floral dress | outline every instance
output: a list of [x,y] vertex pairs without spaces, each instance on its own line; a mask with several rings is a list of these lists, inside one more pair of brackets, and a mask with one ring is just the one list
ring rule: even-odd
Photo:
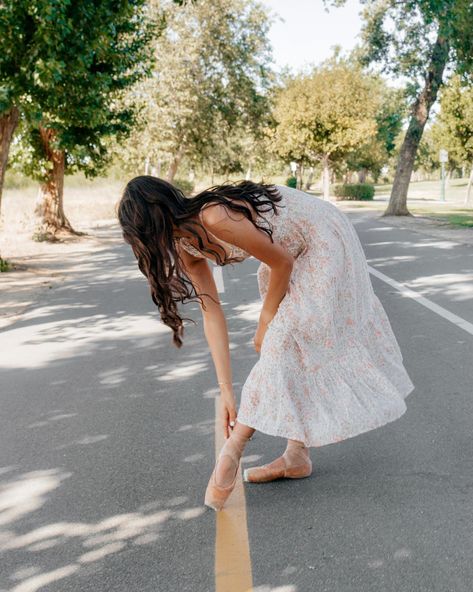
[[[287,292],[267,330],[261,347],[260,356],[243,385],[237,420],[266,434],[302,441],[307,446],[316,447],[340,441],[379,427],[400,417],[406,410],[405,399],[414,387],[403,365],[402,355],[386,314],[372,287],[366,259],[359,239],[348,217],[331,203],[294,189],[277,186],[282,198],[277,214],[265,213],[266,220],[273,230],[273,240],[286,248],[294,256],[295,261]],[[269,284],[270,268],[261,262],[257,274],[260,295],[264,300]],[[242,260],[250,255],[234,246],[233,254]],[[184,241],[184,248],[196,254],[202,255]]]

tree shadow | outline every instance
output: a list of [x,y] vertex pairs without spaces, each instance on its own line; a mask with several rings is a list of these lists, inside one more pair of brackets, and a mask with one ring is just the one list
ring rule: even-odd
[[[0,447],[0,589],[18,592],[78,590],[150,591],[161,590],[213,590],[214,514],[203,506],[203,496],[214,462],[214,397],[218,394],[210,355],[204,341],[198,305],[186,305],[183,314],[198,319],[198,325],[186,323],[184,348],[176,350],[171,341],[171,332],[163,326],[150,299],[146,280],[139,274],[129,247],[112,242],[83,260],[78,259],[67,279],[39,296],[37,304],[13,324],[1,332]],[[237,316],[231,321],[236,393],[257,354],[247,346],[255,324]],[[246,263],[249,274],[237,284],[244,291],[254,280],[255,261]],[[235,305],[230,288],[222,299],[230,316]],[[230,279],[236,270],[225,269]]]

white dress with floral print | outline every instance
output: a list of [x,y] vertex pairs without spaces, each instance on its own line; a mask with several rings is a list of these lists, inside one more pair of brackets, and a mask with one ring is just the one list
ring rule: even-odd
[[[403,365],[402,355],[386,314],[372,287],[365,255],[353,226],[345,214],[332,204],[298,190],[277,186],[283,198],[277,214],[264,214],[273,229],[273,240],[283,246],[296,258],[288,290],[266,332],[258,361],[252,369],[243,386],[237,420],[264,433],[302,441],[308,446],[316,447],[336,442],[379,427],[400,417],[406,410],[405,399],[414,387]],[[270,268],[262,262],[257,273],[260,294],[263,299],[268,288]],[[247,254],[239,250],[242,259]]]

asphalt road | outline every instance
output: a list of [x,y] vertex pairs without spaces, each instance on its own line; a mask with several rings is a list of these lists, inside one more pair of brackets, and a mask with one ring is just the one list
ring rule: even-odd
[[[157,320],[144,279],[137,270],[129,248],[118,241],[112,231],[102,249],[78,264],[70,278],[38,296],[38,304],[0,335],[0,592],[206,592],[215,590],[215,514],[203,506],[203,494],[214,462],[215,376],[200,324],[187,326],[185,346],[179,351],[172,346],[169,334]],[[314,472],[310,479],[245,486],[247,524],[254,592],[471,592],[473,577],[473,395],[473,335],[375,277],[372,282],[388,313],[416,389],[407,399],[407,413],[394,423],[337,444],[312,449]],[[415,233],[360,215],[353,217],[371,266],[467,321],[473,322],[473,249]],[[229,322],[236,395],[258,355],[251,349],[258,305],[256,260],[223,269],[225,293],[221,295]],[[284,440],[257,433],[246,449],[245,465],[269,461],[284,449]],[[198,309],[192,304],[186,312],[199,321]]]

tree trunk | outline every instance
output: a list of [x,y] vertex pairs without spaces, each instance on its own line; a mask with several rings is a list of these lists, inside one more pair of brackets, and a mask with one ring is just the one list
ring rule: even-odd
[[311,186],[313,182],[314,173],[315,171],[314,167],[310,167],[308,177],[305,186],[306,191],[310,190]]
[[8,161],[9,152],[12,138],[19,121],[19,109],[13,106],[9,111],[0,116],[0,213],[1,211],[1,204],[5,173]]
[[184,154],[184,149],[181,145],[173,156],[167,172],[166,180],[170,183],[172,183],[176,174],[178,168]]
[[473,168],[472,166],[469,178],[468,186],[467,187],[467,191],[466,195],[465,204],[470,204],[471,191],[473,184]]
[[329,160],[328,155],[324,155],[322,161],[323,169],[322,176],[323,192],[323,196],[324,200],[329,200],[330,196],[330,173]]
[[358,170],[358,183],[360,183],[361,184],[366,182],[367,174],[367,169],[365,168]]
[[302,164],[298,163],[297,165],[296,174],[296,180],[297,178],[296,187],[297,189],[302,190],[303,182],[303,168]]
[[431,59],[425,80],[424,87],[415,102],[406,134],[401,147],[389,204],[383,215],[410,215],[407,206],[407,194],[416,154],[430,110],[436,100],[439,89],[442,83],[443,74],[448,58],[449,47],[447,41],[439,34],[434,46]]
[[64,213],[63,204],[64,177],[65,167],[65,154],[64,150],[59,150],[54,147],[54,143],[56,139],[56,131],[40,127],[40,135],[44,151],[47,158],[50,163],[51,167],[45,180],[41,185],[35,210],[35,214],[39,219],[35,231],[35,235],[38,240],[55,240],[58,231],[64,231],[75,234],[79,234],[72,227]]

